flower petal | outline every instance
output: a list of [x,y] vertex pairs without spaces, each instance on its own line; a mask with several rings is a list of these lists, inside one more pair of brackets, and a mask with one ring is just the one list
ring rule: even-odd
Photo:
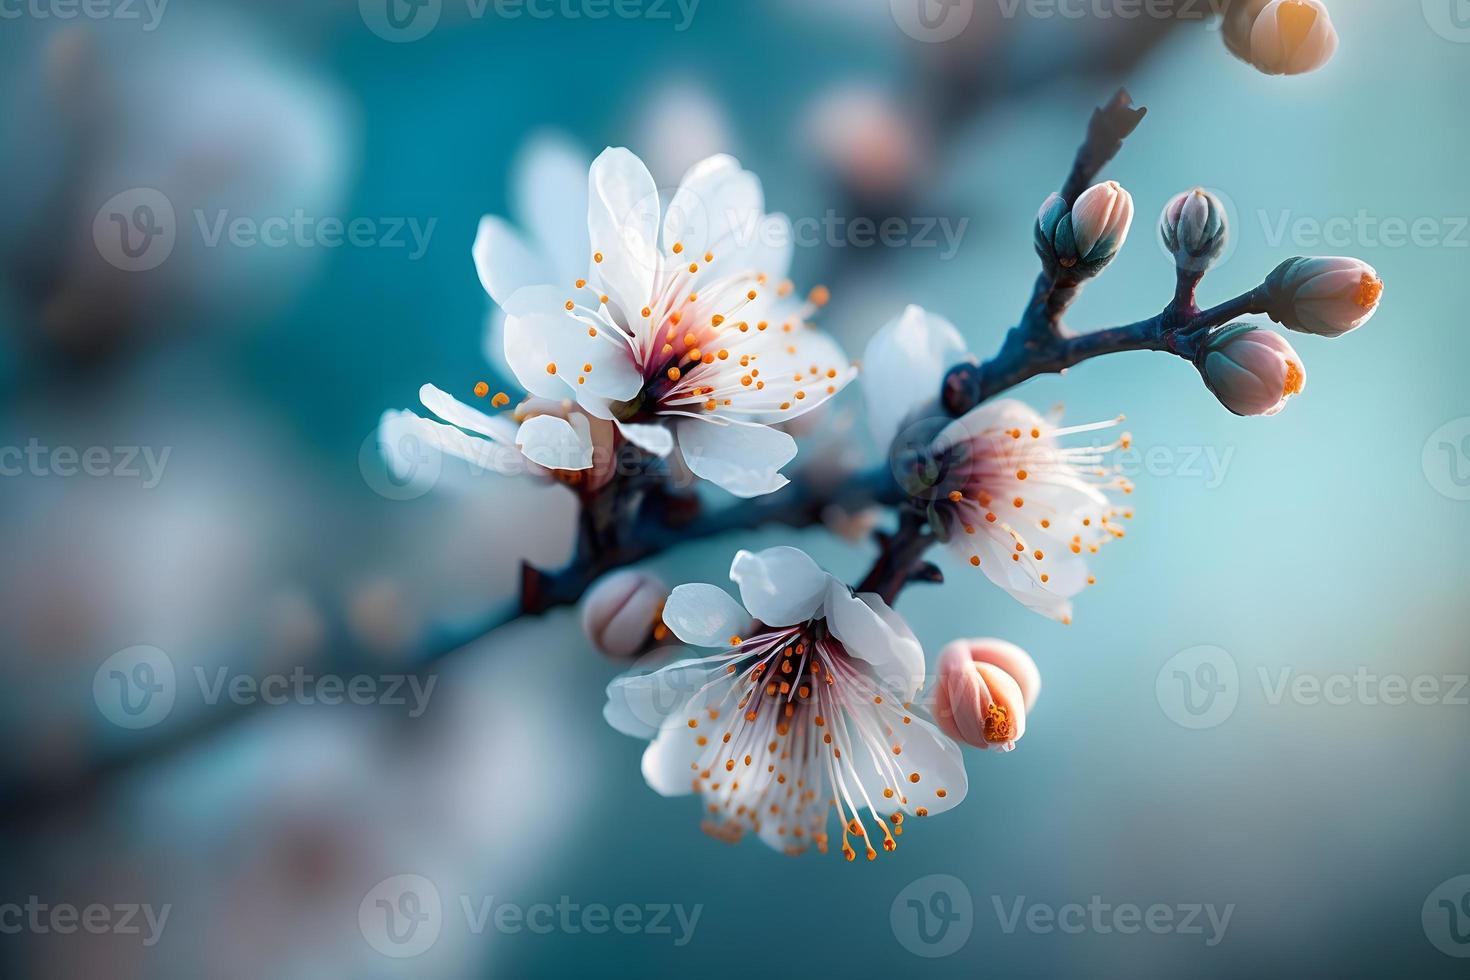
[[527,286],[549,283],[553,280],[553,268],[520,234],[501,218],[488,215],[482,217],[472,252],[482,286],[495,302],[503,306],[516,291]]
[[[677,673],[662,682],[672,686],[672,698],[685,697],[684,701],[661,722],[658,735],[644,752],[641,769],[648,785],[662,796],[679,796],[692,792],[694,779],[698,774],[698,763],[707,750],[698,744],[700,737],[710,738],[701,728],[688,725],[692,719],[698,725],[714,727],[706,710],[713,706],[725,706],[735,679],[719,667],[712,670],[706,667],[702,673]],[[694,696],[688,697],[685,693],[692,687]]]
[[804,623],[818,614],[831,579],[805,552],[785,546],[767,549],[757,553],[741,550],[733,561],[729,577],[739,586],[742,603],[753,617],[769,626],[780,627]]
[[432,384],[424,384],[420,390],[420,400],[424,406],[444,421],[505,444],[514,443],[515,423],[507,416],[490,416],[457,400]]
[[825,612],[829,627],[850,655],[871,665],[875,676],[882,686],[900,695],[905,702],[911,701],[924,683],[925,661],[921,645],[907,625],[880,597],[872,594],[853,595],[844,583],[832,577],[825,600]]
[[537,396],[557,399],[567,397],[568,389],[583,406],[602,415],[597,406],[634,398],[644,383],[626,344],[606,329],[593,333],[596,328],[566,310],[567,291],[554,286],[537,286],[520,290],[508,301],[505,334],[506,358],[520,383]]
[[730,645],[730,638],[746,632],[751,623],[751,616],[722,589],[709,584],[698,583],[679,586],[672,591],[664,607],[663,621],[684,643],[704,647],[726,647]]
[[674,436],[666,426],[657,424],[626,423],[613,419],[622,435],[640,448],[662,458],[671,455],[674,445]]
[[603,260],[594,264],[594,270],[613,307],[622,314],[624,325],[632,323],[638,311],[651,302],[659,260],[657,246],[659,230],[660,204],[656,185],[650,173],[638,157],[624,148],[609,148],[594,161],[589,174],[588,228],[591,247]]
[[427,488],[440,473],[439,454],[448,454],[472,464],[478,471],[513,474],[526,472],[519,452],[510,446],[467,434],[460,429],[420,417],[410,412],[390,412],[384,414],[379,426],[378,439],[380,450],[394,480],[403,485]]
[[880,330],[869,343],[863,358],[863,384],[867,405],[870,428],[878,445],[886,450],[890,446],[902,423],[918,409],[935,401],[939,397],[945,374],[968,357],[963,338],[948,320],[911,305],[903,314]]
[[639,667],[622,675],[609,684],[603,714],[611,726],[624,734],[639,738],[652,738],[668,718],[687,714],[686,705],[718,671],[707,661],[685,660],[666,662],[657,668],[646,659]]
[[581,423],[580,430],[570,421],[552,415],[542,415],[528,419],[521,425],[516,437],[516,443],[528,459],[548,469],[573,471],[589,469],[593,461],[593,450],[586,418],[574,416],[575,421]]
[[585,276],[589,268],[591,252],[588,236],[588,176],[590,161],[578,147],[560,134],[542,133],[531,138],[519,155],[512,180],[512,197],[516,211],[529,235],[533,237],[555,278],[546,282],[568,283]]
[[764,197],[759,178],[742,169],[738,161],[727,155],[716,155],[694,165],[683,179],[670,204],[664,219],[664,247],[669,248],[680,243],[696,261],[704,261],[704,255],[714,255],[707,274],[714,278],[743,270],[749,248],[758,241],[764,216]]
[[796,442],[790,435],[763,425],[728,421],[722,424],[700,419],[681,419],[676,425],[679,444],[684,460],[695,475],[712,482],[738,497],[749,498],[764,495],[784,487],[790,481],[778,471],[797,454]]

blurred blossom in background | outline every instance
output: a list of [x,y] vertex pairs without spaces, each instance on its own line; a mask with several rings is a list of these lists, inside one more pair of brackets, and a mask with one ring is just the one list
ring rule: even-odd
[[[1470,815],[1466,533],[1470,528],[1470,348],[1457,289],[1470,249],[1462,95],[1470,70],[1470,36],[1454,4],[1330,4],[1342,47],[1321,72],[1271,79],[1230,55],[1203,4],[1043,4],[989,0],[714,0],[626,4],[432,2],[411,18],[382,0],[212,0],[84,5],[0,3],[0,466],[0,735],[0,964],[7,976],[257,978],[749,974],[752,953],[792,967],[972,976],[1460,975],[1470,948]],[[1150,225],[1176,193],[1206,186],[1229,210],[1233,241],[1206,289],[1223,300],[1293,254],[1358,254],[1394,285],[1394,301],[1359,338],[1314,352],[1312,387],[1268,427],[1226,415],[1191,375],[1140,355],[1089,364],[1021,392],[1038,409],[1066,399],[1069,418],[1128,416],[1137,441],[1137,521],[1068,629],[1030,615],[1000,594],[914,589],[899,604],[931,657],[956,636],[1006,636],[1037,657],[1048,685],[1016,753],[970,757],[971,804],[872,865],[717,844],[637,777],[640,747],[603,724],[603,689],[619,668],[593,653],[572,609],[512,625],[418,674],[425,638],[463,629],[515,597],[522,561],[554,568],[571,554],[577,511],[566,489],[430,459],[406,476],[384,467],[375,434],[383,406],[412,408],[424,378],[457,395],[512,379],[483,349],[491,310],[470,256],[481,215],[518,215],[517,167],[538,139],[587,155],[626,144],[667,188],[710,153],[735,153],[798,228],[795,281],[833,291],[817,321],[851,352],[911,302],[953,319],[972,351],[992,352],[1030,295],[1035,210],[1064,177],[1091,110],[1124,83],[1151,115],[1108,171],[1134,193],[1135,235],[1072,318],[1082,328],[1135,321],[1167,300],[1169,262]],[[872,557],[865,514],[832,514],[842,537],[768,530],[704,543],[651,564],[666,582],[722,581],[734,550],[791,543],[851,579]],[[851,395],[804,422],[803,458],[873,457]],[[1383,697],[1387,675],[1436,682],[1434,697]],[[1170,927],[1127,929],[1130,907],[1169,909]],[[897,218],[901,244],[874,244],[861,223]],[[172,751],[140,762],[129,749],[161,735]]]

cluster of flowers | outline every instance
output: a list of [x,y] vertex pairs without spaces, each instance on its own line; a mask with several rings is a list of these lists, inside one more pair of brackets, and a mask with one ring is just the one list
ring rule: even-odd
[[[695,165],[665,208],[647,168],[627,150],[608,149],[584,172],[559,149],[536,166],[525,199],[527,233],[495,217],[484,218],[474,252],[483,284],[503,311],[492,337],[528,398],[492,397],[490,415],[428,385],[420,399],[436,420],[403,411],[385,415],[383,444],[391,454],[406,433],[475,463],[491,449],[519,451],[543,473],[594,495],[616,478],[598,467],[599,449],[635,447],[744,498],[778,492],[798,447],[784,426],[840,393],[859,373],[836,343],[809,322],[825,298],[820,290],[801,299],[786,278],[792,255],[786,217],[766,213],[760,181],[725,155]],[[702,795],[710,834],[732,840],[749,831],[779,851],[828,850],[828,816],[835,810],[845,857],[893,849],[908,817],[935,815],[962,802],[968,786],[960,745],[1009,751],[1021,739],[1041,684],[1029,655],[1002,640],[960,640],[945,648],[926,693],[926,660],[917,638],[882,596],[850,589],[795,548],[736,554],[729,573],[741,600],[710,584],[667,588],[644,572],[616,571],[593,588],[581,607],[587,634],[604,652],[627,657],[649,650],[654,634],[713,652],[636,669],[610,685],[605,715],[617,730],[648,740],[642,774],[657,793]],[[1028,607],[1069,623],[1073,598],[1095,580],[1087,563],[1132,514],[1117,499],[1131,489],[1107,461],[1128,435],[1107,444],[1073,439],[1119,421],[1067,427],[1015,400],[997,400],[948,414],[940,398],[950,372],[976,363],[953,324],[913,306],[873,337],[863,358],[863,386],[872,436],[894,459],[922,459],[937,476],[909,487],[909,503],[962,571],[978,571]],[[1304,387],[1302,362],[1282,337],[1253,325],[1232,325],[1201,341],[1195,363],[1211,391],[1237,414],[1271,415]],[[1272,314],[1291,329],[1333,337],[1359,326],[1375,311],[1382,288],[1372,268],[1350,259],[1293,259],[1262,284]],[[1056,195],[1042,206],[1035,233],[1043,264],[1079,279],[1096,274],[1116,256],[1131,228],[1134,202],[1110,181],[1085,191],[1072,206]],[[1168,203],[1160,232],[1182,270],[1202,270],[1221,253],[1226,235],[1223,207],[1210,194],[1193,190]]]

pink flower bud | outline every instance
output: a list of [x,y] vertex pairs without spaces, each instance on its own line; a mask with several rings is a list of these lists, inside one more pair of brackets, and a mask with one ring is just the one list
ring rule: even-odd
[[1236,0],[1225,16],[1223,32],[1228,46],[1232,52],[1264,73],[1273,75],[1306,73],[1319,69],[1331,59],[1338,46],[1338,36],[1326,7],[1320,0]]
[[1165,245],[1174,257],[1179,268],[1192,272],[1205,273],[1219,256],[1228,242],[1227,216],[1224,205],[1217,197],[1202,189],[1198,189],[1174,197],[1165,208],[1161,221],[1160,232]]
[[935,720],[943,731],[952,738],[982,749],[993,746],[1009,752],[1025,733],[1025,714],[1034,704],[1040,690],[1040,675],[1034,661],[1020,648],[999,639],[957,640],[946,646],[940,655],[934,709]]
[[1281,412],[1290,397],[1301,393],[1305,386],[1305,370],[1299,357],[1286,339],[1270,331],[1244,324],[1237,324],[1223,330],[1210,340],[1202,353],[1199,368],[1207,386],[1228,410],[1240,416],[1270,416]]
[[1334,339],[1362,325],[1376,313],[1384,290],[1384,284],[1373,267],[1355,258],[1337,257],[1333,258],[1294,258],[1281,265],[1267,280],[1273,318],[1290,329]]
[[593,586],[583,601],[581,615],[583,629],[588,638],[599,651],[610,657],[624,659],[633,657],[644,651],[655,637],[664,604],[670,591],[659,579],[645,572],[622,570],[604,577]]
[[1071,211],[1072,227],[1077,252],[1083,262],[1096,262],[1113,256],[1122,248],[1130,229],[1134,214],[1134,205],[1130,194],[1117,181],[1107,181],[1090,188],[1078,197]]

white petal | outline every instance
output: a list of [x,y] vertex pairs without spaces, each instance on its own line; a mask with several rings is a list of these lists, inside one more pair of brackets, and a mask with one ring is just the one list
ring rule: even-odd
[[750,614],[730,597],[724,590],[712,585],[697,583],[678,586],[672,591],[664,607],[663,621],[683,642],[702,647],[727,647],[731,638],[744,633],[751,624]]
[[775,628],[805,623],[815,617],[821,608],[831,577],[803,552],[792,547],[776,547],[756,553],[741,550],[733,561],[729,577],[739,586],[743,605],[755,619]]
[[589,409],[609,401],[624,401],[635,397],[644,382],[624,341],[607,333],[611,328],[605,327],[594,337],[587,323],[565,310],[569,291],[553,286],[535,286],[520,290],[508,301],[505,340],[506,358],[518,380],[532,394],[553,399],[567,397],[568,391]]
[[646,660],[640,667],[617,678],[608,686],[604,717],[616,730],[633,737],[652,738],[666,719],[674,715],[687,716],[686,705],[716,672],[708,662],[681,660],[655,668]]
[[594,161],[589,176],[588,228],[591,248],[604,259],[593,266],[598,280],[628,323],[653,299],[653,286],[657,270],[660,204],[654,180],[640,159],[625,148],[609,148]]
[[874,675],[885,688],[901,695],[903,701],[910,702],[924,683],[925,661],[921,645],[906,624],[877,595],[865,594],[855,597],[845,585],[834,578],[830,583],[825,603],[825,613],[831,631],[843,644],[848,653],[872,666]]
[[[703,735],[713,743],[718,741],[707,734],[716,724],[708,718],[706,709],[712,706],[733,707],[725,703],[735,678],[719,667],[705,689],[698,691],[662,721],[658,735],[645,751],[642,762],[642,771],[648,785],[663,796],[685,795],[693,791],[693,781],[698,773],[698,763],[707,750],[696,741]],[[701,679],[688,674],[678,678],[676,695],[694,683],[711,676],[707,670]],[[690,728],[688,721],[694,719],[699,727]]]
[[459,401],[432,384],[424,384],[420,390],[420,400],[425,407],[446,422],[485,436],[508,445],[514,442],[515,424],[508,416],[490,416]]
[[662,458],[671,454],[674,446],[674,436],[665,425],[653,424],[640,424],[626,423],[613,419],[623,436],[640,448]]
[[719,424],[701,419],[681,419],[677,424],[678,440],[684,460],[695,475],[712,482],[738,497],[749,498],[767,494],[784,487],[790,481],[778,471],[797,454],[796,442],[790,435],[763,425],[734,422]]
[[482,352],[486,360],[499,375],[506,376],[513,374],[506,359],[505,352],[505,324],[507,315],[502,307],[495,305],[488,310],[485,318],[482,342]]
[[758,241],[764,215],[764,196],[759,180],[728,155],[717,155],[694,165],[686,175],[670,203],[664,222],[664,248],[671,248],[676,243],[682,244],[695,261],[703,262],[703,256],[712,252],[715,257],[707,274],[714,277],[737,271],[747,250]]
[[516,437],[516,443],[527,458],[545,468],[556,470],[583,470],[591,467],[593,454],[590,436],[585,417],[574,416],[581,424],[581,432],[568,420],[549,415],[542,415],[528,419],[521,425]]
[[383,416],[378,435],[380,449],[396,481],[405,485],[420,486],[422,481],[436,480],[441,470],[442,453],[454,456],[472,464],[479,471],[512,474],[524,473],[527,469],[519,459],[520,453],[512,447],[469,435],[459,429],[406,412],[388,412]]
[[586,276],[591,262],[587,220],[589,159],[571,141],[557,134],[541,133],[529,140],[518,157],[513,180],[513,197],[516,213],[548,262],[556,284],[569,283]]
[[527,286],[552,282],[553,270],[548,262],[507,223],[498,217],[487,215],[481,219],[477,236],[473,248],[473,256],[482,285],[495,302],[503,306],[516,291]]
[[795,244],[795,235],[790,219],[784,214],[765,215],[760,224],[757,240],[741,253],[748,269],[739,271],[754,271],[766,274],[771,282],[779,283],[787,279],[791,268]]
[[871,430],[877,444],[887,450],[904,420],[918,409],[939,398],[944,377],[949,370],[967,358],[963,338],[950,322],[917,306],[910,306],[903,314],[880,330],[869,343],[863,358],[863,384]]
[[[924,718],[910,714],[908,723],[893,724],[892,744],[900,747],[901,753],[894,758],[903,779],[894,789],[905,802],[901,808],[911,813],[922,807],[932,815],[951,809],[964,800],[968,790],[968,779],[960,747]],[[864,758],[857,766],[865,788],[875,803],[882,799],[882,789],[886,784],[873,760]],[[914,782],[908,778],[913,773],[920,774],[919,782]]]

